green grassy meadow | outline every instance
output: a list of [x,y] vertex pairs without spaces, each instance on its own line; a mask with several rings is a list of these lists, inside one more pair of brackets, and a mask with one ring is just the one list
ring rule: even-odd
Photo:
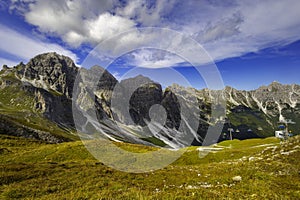
[[[146,173],[129,173],[118,171],[106,166],[92,156],[86,149],[81,141],[69,142],[58,144],[47,144],[39,141],[20,138],[10,136],[0,135],[0,199],[137,199],[260,199],[300,199],[300,136],[292,137],[288,142],[281,143],[275,138],[225,141],[214,146],[217,150],[209,153],[206,157],[200,159],[198,147],[189,147],[177,161],[163,169]],[[139,152],[154,151],[155,148],[118,142],[118,146],[129,151]],[[240,180],[233,180],[234,176],[240,176]]]

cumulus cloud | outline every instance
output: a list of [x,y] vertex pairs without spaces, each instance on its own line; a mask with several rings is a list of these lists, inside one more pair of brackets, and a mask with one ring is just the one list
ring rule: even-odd
[[180,63],[184,63],[187,61],[178,56],[162,50],[154,49],[142,49],[132,52],[129,56],[128,63],[133,66],[139,67],[150,68],[159,68],[174,67],[174,65],[178,65]]
[[223,19],[217,22],[212,24],[208,24],[203,30],[193,35],[193,38],[200,42],[201,43],[207,43],[216,41],[224,38],[231,37],[240,33],[239,26],[243,23],[243,19],[241,15],[242,14],[236,13],[230,18]]
[[[74,60],[75,62],[78,61],[76,54],[75,54],[69,50],[66,49],[61,46],[56,44],[43,42],[26,36],[15,31],[2,25],[0,25],[0,36],[1,40],[0,47],[0,51],[4,52],[8,54],[13,55],[18,58],[22,59],[26,62],[27,61],[31,58],[38,54],[47,52],[51,52],[51,51],[68,56]],[[2,61],[6,61],[2,57]],[[11,65],[11,61],[7,63],[9,64],[10,63]]]
[[135,27],[135,23],[131,20],[118,16],[112,15],[109,13],[104,13],[100,15],[97,19],[93,20],[87,22],[87,26],[89,31],[90,40],[93,42],[97,43],[102,41],[114,35],[130,29],[134,27]]
[[157,26],[159,22],[160,24],[163,23],[163,16],[169,13],[175,5],[176,1],[172,0],[168,1],[155,1],[135,0],[131,0],[133,1],[128,1],[126,5],[123,7],[119,7],[116,9],[116,13],[121,16],[129,19],[133,19],[137,22],[144,26]]
[[[73,48],[79,48],[83,44],[87,44],[93,47],[119,33],[140,27],[150,26],[174,29],[193,38],[205,47],[214,60],[220,60],[241,55],[277,45],[285,45],[300,39],[300,14],[299,10],[300,0],[271,0],[261,1],[257,0],[235,1],[226,0],[222,1],[199,0],[185,1],[178,0],[160,1],[133,0],[129,1],[107,1],[89,0],[85,1],[75,0],[54,0],[50,1],[36,0],[12,0],[11,9],[21,13],[29,24],[35,25],[41,33],[58,37]],[[159,33],[141,33],[137,31],[126,35],[116,43],[107,47],[107,53],[116,54],[122,51],[122,48],[129,46],[133,48],[142,44],[154,42],[164,42]],[[143,51],[131,55],[136,59],[136,64],[157,67],[168,65],[177,65],[181,61],[167,54],[162,57],[148,59],[153,54]],[[179,46],[184,45],[176,42],[173,43]]]
[[174,66],[187,66],[187,62],[193,65],[198,65],[208,64],[212,62],[211,58],[203,48],[194,40],[176,31],[168,29],[153,28],[146,28],[125,32],[117,36],[103,42],[93,50],[88,58],[89,62],[85,62],[83,65],[87,67],[99,63],[103,66],[107,66],[120,56],[126,58],[126,63],[131,66],[151,68],[162,68]]
[[27,22],[37,27],[40,32],[50,34],[59,37],[68,44],[73,47],[79,47],[81,44],[86,43],[94,45],[104,40],[113,35],[131,28],[135,27],[135,21],[112,14],[109,11],[121,3],[114,1],[99,1],[92,0],[84,1],[76,0],[72,1],[68,0],[57,0],[45,1],[37,0],[24,5],[24,2],[16,1],[11,8],[11,9],[23,12],[24,17]]
[[[289,0],[285,1],[258,1],[240,2],[235,9],[239,11],[237,16],[236,11],[229,16],[227,21],[221,21],[214,23],[217,25],[211,29],[207,29],[204,34],[196,39],[204,41],[203,45],[215,60],[220,60],[232,57],[240,56],[246,53],[252,52],[256,52],[262,49],[278,45],[283,46],[296,41],[300,39],[300,12],[297,11],[300,6],[300,1]],[[210,38],[214,38],[206,42],[205,39]]]

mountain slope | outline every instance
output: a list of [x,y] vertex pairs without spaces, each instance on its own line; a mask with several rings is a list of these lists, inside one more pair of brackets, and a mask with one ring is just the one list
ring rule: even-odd
[[[71,110],[72,100],[66,95],[64,95],[63,83],[57,83],[59,76],[56,81],[55,81],[47,71],[37,71],[44,68],[40,62],[45,62],[45,60],[41,60],[41,55],[31,60],[27,65],[21,63],[13,68],[4,68],[0,73],[0,108],[1,126],[0,133],[5,134],[9,134],[45,140],[54,143],[72,140],[78,138],[75,133]],[[52,53],[44,55],[47,62],[44,66],[48,63],[53,74],[58,74],[55,72],[62,69],[65,67],[49,62],[54,57],[60,57],[56,54]],[[63,56],[59,63],[64,63],[63,59],[69,59]],[[37,65],[35,69],[33,67],[33,62]],[[65,72],[63,76],[69,76]],[[53,87],[57,84],[57,88]]]
[[[46,53],[37,56],[30,60],[26,65],[22,63],[12,68],[4,66],[0,73],[0,133],[39,139],[54,143],[78,139],[75,127],[79,130],[85,138],[95,137],[92,134],[100,134],[104,137],[117,141],[123,141],[148,145],[157,145],[174,148],[189,146],[190,144],[201,145],[205,137],[209,126],[220,126],[225,121],[221,136],[210,143],[228,139],[228,128],[234,128],[233,137],[239,139],[272,136],[277,128],[279,121],[290,119],[297,123],[289,127],[296,135],[300,127],[300,85],[283,85],[275,82],[268,86],[264,86],[252,91],[241,91],[228,87],[223,91],[211,91],[207,89],[197,90],[193,88],[185,88],[174,84],[163,90],[160,84],[153,81],[147,77],[139,76],[118,82],[109,72],[98,66],[94,66],[89,69],[79,69],[70,58],[54,53]],[[216,98],[226,98],[226,118],[213,118],[211,109],[217,109],[219,105],[214,105]],[[164,110],[156,120],[151,120],[151,109],[156,105],[160,105],[157,109]],[[155,109],[154,113],[160,111]],[[215,93],[220,96],[213,95]]]

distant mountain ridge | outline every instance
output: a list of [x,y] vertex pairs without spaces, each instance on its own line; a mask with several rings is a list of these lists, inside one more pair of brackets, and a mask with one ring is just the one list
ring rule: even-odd
[[[193,88],[187,88],[174,84],[163,90],[160,84],[152,81],[148,77],[139,76],[119,82],[113,75],[99,66],[95,66],[88,70],[83,68],[79,69],[70,58],[54,53],[45,53],[32,58],[26,65],[22,63],[11,68],[5,67],[0,71],[0,134],[8,134],[39,139],[54,143],[78,139],[75,128],[72,110],[72,99],[76,101],[79,110],[88,113],[90,109],[96,108],[96,115],[100,122],[88,121],[80,122],[84,127],[81,131],[96,130],[100,127],[104,130],[104,134],[111,139],[118,141],[124,141],[149,145],[164,145],[175,148],[190,145],[188,144],[201,145],[212,120],[217,123],[226,120],[219,141],[229,138],[225,134],[228,128],[234,128],[233,137],[239,139],[272,136],[279,120],[290,119],[297,123],[289,128],[296,134],[300,127],[300,85],[284,85],[274,82],[268,86],[263,86],[253,91],[241,91],[227,86],[222,93],[226,100],[226,119],[212,119],[211,112],[213,100],[208,89],[197,90]],[[149,110],[155,103],[160,105],[166,109],[166,124],[162,127],[158,124],[154,124],[160,131],[156,134],[150,133],[146,126],[150,119]],[[199,125],[192,141],[187,142],[180,138],[180,125],[185,122],[184,129],[189,126],[189,117],[199,117]],[[118,99],[122,102],[127,101],[129,106],[129,110],[117,102],[113,105],[112,99]],[[187,119],[182,118],[180,113],[183,109],[187,110]],[[91,86],[97,80],[96,91],[90,91]],[[78,88],[75,92],[76,97],[72,96],[74,83]],[[101,80],[96,74],[102,74]],[[80,76],[78,84],[76,77]]]

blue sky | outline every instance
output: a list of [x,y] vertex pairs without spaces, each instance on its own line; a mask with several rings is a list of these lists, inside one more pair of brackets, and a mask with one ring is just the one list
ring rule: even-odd
[[[89,0],[85,1],[73,0],[13,0],[0,2],[0,65],[6,64],[13,66],[21,61],[26,62],[37,54],[52,51],[69,56],[80,66],[92,49],[103,42],[114,36],[127,31],[132,31],[127,36],[108,48],[106,52],[120,52],[124,46],[135,49],[122,55],[109,66],[108,70],[120,79],[141,73],[161,82],[165,85],[176,83],[186,85],[187,80],[193,87],[200,88],[206,87],[203,79],[196,73],[194,68],[181,57],[168,51],[148,48],[140,49],[133,48],[142,44],[147,45],[154,41],[159,42],[164,40],[158,30],[144,35],[137,28],[151,27],[166,28],[177,31],[184,36],[191,38],[199,43],[205,49],[217,66],[225,84],[240,89],[250,90],[275,81],[287,84],[296,83],[300,84],[300,0],[288,0],[284,1],[276,0],[215,1],[209,0],[182,1],[178,0],[158,1],[135,0],[129,1],[109,1]],[[169,45],[185,46],[174,39],[174,43]]]

